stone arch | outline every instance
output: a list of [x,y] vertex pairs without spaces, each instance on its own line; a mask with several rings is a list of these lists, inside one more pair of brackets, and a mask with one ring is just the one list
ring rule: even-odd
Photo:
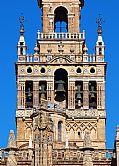
[[54,31],[57,32],[68,32],[68,11],[64,6],[61,6],[57,7],[54,11]]
[[32,132],[31,127],[27,127],[25,130],[25,139],[29,140],[31,133]]
[[58,141],[61,142],[62,140],[62,136],[63,132],[62,134],[63,130],[63,123],[60,119],[60,121],[58,121]]

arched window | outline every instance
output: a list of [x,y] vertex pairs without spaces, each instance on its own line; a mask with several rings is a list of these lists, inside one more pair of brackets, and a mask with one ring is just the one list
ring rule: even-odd
[[55,95],[55,101],[62,102],[65,100],[66,100],[66,108],[68,105],[68,74],[66,70],[61,68],[60,68],[56,70],[54,74],[54,79],[55,85],[54,83]]
[[20,54],[23,55],[23,48],[21,46],[20,50]]
[[54,131],[54,124],[52,120],[50,120],[50,126],[52,131]]
[[68,30],[68,12],[66,8],[62,7],[58,7],[58,9],[57,7],[54,13],[55,16],[54,21],[54,31],[57,32],[67,32]]
[[92,109],[96,109],[97,107],[97,85],[96,81],[89,81],[89,108]]
[[26,100],[25,107],[28,108],[32,108],[33,106],[33,81],[26,81],[25,84],[25,96]]
[[62,121],[59,121],[58,124],[58,141],[61,142],[62,140]]

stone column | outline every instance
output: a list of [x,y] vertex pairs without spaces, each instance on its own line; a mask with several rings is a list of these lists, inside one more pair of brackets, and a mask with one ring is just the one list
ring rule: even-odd
[[68,89],[68,109],[75,109],[75,82],[69,82]]
[[53,148],[51,143],[49,144],[48,145],[48,166],[52,166],[53,165],[52,158],[52,152]]
[[58,120],[57,122],[56,120],[55,125],[56,131],[55,129],[56,133],[55,131],[56,136],[55,134],[56,141],[58,141]]
[[68,18],[68,31],[69,33],[73,33],[74,29],[73,26],[74,28],[74,17],[70,16]]
[[33,82],[33,105],[34,107],[38,107],[39,103],[39,82]]
[[43,8],[43,15],[42,19],[43,25],[43,33],[47,33],[48,32],[48,28],[49,24],[48,26],[49,22],[48,17],[49,7],[46,5],[44,5]]
[[45,142],[44,140],[43,147],[43,153],[42,151],[43,155],[43,164],[44,166],[48,166],[48,145],[46,141],[48,140],[46,139],[48,138],[45,138],[46,140]]
[[21,84],[18,80],[17,85],[17,108],[19,109],[21,106]]
[[89,109],[89,82],[83,82],[83,108],[85,109]]
[[48,101],[52,101],[53,103],[54,99],[54,90],[53,86],[54,88],[53,82],[47,82],[47,99]]
[[80,19],[79,16],[80,16],[79,12],[80,13],[79,5],[75,5],[74,8],[74,15],[75,13],[74,22],[74,32],[79,32],[80,31],[79,28],[80,30],[79,24],[80,26],[80,21],[79,23]]
[[17,84],[18,88],[17,95],[18,102],[17,105],[18,109],[23,108],[25,108],[25,82],[18,82],[18,86]]
[[97,109],[105,109],[105,87],[104,83],[98,82],[97,83]]
[[49,17],[49,31],[50,33],[54,32],[54,23],[53,25],[54,19],[54,15],[51,17]]

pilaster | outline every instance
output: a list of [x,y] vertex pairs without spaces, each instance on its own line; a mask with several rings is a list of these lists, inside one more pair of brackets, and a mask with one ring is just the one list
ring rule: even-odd
[[68,87],[69,87],[68,94],[68,100],[69,106],[68,104],[68,109],[75,109],[75,82],[70,81]]
[[85,82],[87,81],[83,82],[83,108],[85,109],[89,109],[89,82]]
[[36,83],[34,80],[33,85],[33,103],[34,107],[38,107],[39,103],[39,82],[37,81]]

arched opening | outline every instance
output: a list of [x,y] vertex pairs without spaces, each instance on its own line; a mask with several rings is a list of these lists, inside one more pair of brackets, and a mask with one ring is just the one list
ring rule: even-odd
[[54,130],[54,123],[51,119],[50,121],[50,127],[53,132]]
[[96,81],[89,81],[89,108],[92,109],[96,109],[97,107],[97,85]]
[[61,142],[62,140],[62,121],[59,121],[58,124],[58,141]]
[[25,107],[28,108],[32,108],[33,106],[33,81],[26,81],[25,84],[25,100],[26,98]]
[[55,85],[54,83],[55,95],[55,101],[61,102],[65,100],[66,100],[66,106],[67,108],[68,98],[68,74],[66,70],[61,68],[59,69],[57,69],[54,74],[54,81]]
[[68,32],[68,12],[66,8],[62,7],[58,7],[58,9],[57,7],[54,13],[54,31],[57,32]]
[[21,46],[20,50],[20,54],[23,55],[23,48]]

